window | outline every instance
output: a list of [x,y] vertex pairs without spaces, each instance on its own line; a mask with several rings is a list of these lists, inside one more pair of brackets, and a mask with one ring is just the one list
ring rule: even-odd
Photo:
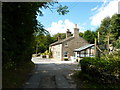
[[58,58],[60,56],[60,52],[58,52]]
[[69,46],[68,45],[68,43],[65,43],[65,47]]
[[57,46],[60,47],[60,45]]
[[64,57],[67,57],[68,52],[64,52]]
[[96,47],[92,46],[92,50],[93,49]]

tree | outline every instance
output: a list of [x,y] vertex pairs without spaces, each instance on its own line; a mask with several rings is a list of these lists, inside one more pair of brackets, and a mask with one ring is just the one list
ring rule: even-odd
[[120,35],[120,14],[114,14],[111,18],[111,23],[110,21],[111,27],[111,33],[114,33],[115,37],[115,39],[118,39]]
[[[31,2],[27,3],[19,2],[15,3],[11,2],[4,2],[6,3],[2,3],[2,27],[3,33],[2,31],[3,38],[2,36],[3,43],[2,43],[3,48],[2,52],[3,58],[2,64],[3,62],[3,68],[9,65],[12,66],[11,63],[12,63],[17,66],[21,66],[19,65],[23,63],[21,62],[27,62],[31,60],[32,54],[34,50],[34,40],[35,40],[33,32],[34,33],[35,31],[37,35],[39,31],[41,35],[41,32],[45,31],[42,26],[36,19],[37,15],[38,15],[42,16],[43,14],[41,10],[38,8],[50,8],[50,6],[52,6],[57,2],[34,2],[36,3]],[[62,12],[65,10],[61,11],[57,11],[63,15],[63,14],[67,14]],[[45,45],[40,45],[43,46]]]
[[[119,43],[120,33],[120,14],[114,14],[111,18],[111,23],[110,21],[111,27],[111,32],[113,36],[114,40],[112,40],[112,43],[114,47],[119,48],[120,42]],[[119,45],[118,46],[118,44],[119,44]]]
[[53,36],[52,38],[54,43],[56,41],[58,40],[58,36],[60,36],[61,40],[66,38],[66,33],[58,33],[54,35]]
[[60,15],[64,15],[68,13],[69,11],[67,6],[64,6],[64,7],[61,5],[60,5],[57,11],[59,14]]
[[7,2],[2,4],[2,12],[3,18],[2,16],[3,22],[2,21],[3,37],[3,65],[8,63],[11,62],[12,62],[18,66],[20,65],[20,62],[25,62],[31,59],[32,49],[32,47],[33,35],[32,35],[34,31],[37,27],[36,27],[38,23],[37,24],[36,16],[38,11],[40,14],[41,16],[42,12],[40,11],[39,11],[39,7],[45,6],[46,3],[14,3],[9,3]]
[[111,35],[112,37],[110,29],[111,25],[110,24],[111,18],[109,17],[105,17],[101,22],[100,27],[96,30],[99,31],[100,34],[99,45],[105,46],[108,51],[109,51],[110,37]]
[[96,38],[96,33],[92,31],[88,30],[84,32],[83,37],[84,39],[88,41],[88,42],[93,44],[94,42],[95,36]]
[[100,44],[102,45],[106,45],[108,50],[109,50],[109,44],[112,44],[115,48],[117,44],[115,44],[117,39],[119,39],[120,33],[120,15],[118,14],[114,14],[111,18],[109,17],[104,18],[102,21],[100,27],[96,30],[100,32]]
[[83,37],[84,33],[80,32],[79,35],[81,37]]

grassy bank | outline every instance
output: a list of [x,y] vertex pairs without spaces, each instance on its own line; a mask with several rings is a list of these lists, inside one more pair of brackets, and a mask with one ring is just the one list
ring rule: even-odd
[[25,82],[25,81],[29,79],[30,75],[30,72],[31,74],[33,70],[35,65],[34,66],[33,62],[29,61],[31,62],[24,63],[18,68],[14,70],[11,70],[7,69],[2,71],[2,88],[21,88],[22,86]]
[[99,57],[94,57],[92,58],[88,57],[84,57],[84,58],[80,60],[79,64],[81,67],[81,71],[76,71],[74,75],[73,76],[77,84],[77,88],[120,88],[120,58],[119,60],[120,56],[119,57],[120,53],[120,52],[116,52],[116,53],[108,55],[107,54],[107,58],[105,57],[97,58]]
[[[88,74],[84,73],[81,71],[76,71],[72,77],[75,81],[77,85],[77,88],[120,88],[120,83],[114,84],[110,83],[112,84],[108,83],[102,83],[96,82],[95,78],[92,77]],[[97,76],[96,75],[96,77],[97,77]]]

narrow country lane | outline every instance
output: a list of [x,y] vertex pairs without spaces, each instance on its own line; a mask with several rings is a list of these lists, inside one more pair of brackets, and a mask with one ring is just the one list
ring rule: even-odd
[[80,70],[80,68],[78,68],[77,64],[73,63],[70,62],[72,61],[57,61],[50,59],[42,59],[38,57],[33,57],[35,58],[32,58],[33,63],[34,62],[36,66],[34,71],[30,79],[24,84],[24,88],[76,88],[76,86],[74,82],[70,76],[74,71],[75,70],[77,69]]

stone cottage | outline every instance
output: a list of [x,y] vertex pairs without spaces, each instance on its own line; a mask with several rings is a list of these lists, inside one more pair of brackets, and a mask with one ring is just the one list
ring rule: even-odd
[[76,24],[75,26],[73,36],[71,36],[71,31],[70,33],[69,29],[67,29],[66,36],[66,38],[62,40],[61,41],[59,37],[57,42],[51,44],[49,48],[50,50],[51,48],[52,54],[54,59],[62,61],[69,59],[68,60],[70,59],[70,56],[74,56],[74,49],[76,49],[87,44],[90,44],[88,42],[81,37],[79,35],[79,27],[78,29]]

